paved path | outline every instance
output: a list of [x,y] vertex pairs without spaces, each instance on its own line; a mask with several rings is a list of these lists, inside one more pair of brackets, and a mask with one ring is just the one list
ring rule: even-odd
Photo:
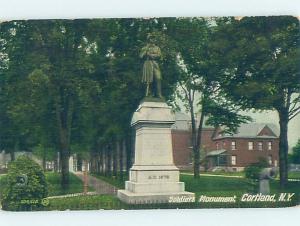
[[[88,186],[92,187],[94,188],[96,193],[99,194],[116,194],[118,189],[114,186],[100,179],[90,175],[88,175]],[[75,172],[74,174],[80,178],[83,181],[84,176],[83,173],[84,172]]]

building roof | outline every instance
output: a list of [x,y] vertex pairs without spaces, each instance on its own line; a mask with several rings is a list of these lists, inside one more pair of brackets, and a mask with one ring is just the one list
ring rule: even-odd
[[[247,124],[241,124],[236,133],[234,134],[225,134],[219,133],[219,135],[217,135],[216,139],[221,138],[227,137],[244,138],[278,138],[279,136],[279,131],[278,127],[274,124],[268,123],[251,123]],[[267,130],[266,131],[266,133],[262,133],[263,129]]]
[[175,122],[172,126],[171,129],[180,130],[189,130],[190,126],[190,121],[191,121],[189,116],[183,113],[179,112],[175,112]]
[[[189,115],[181,112],[175,112],[175,122],[172,126],[171,129],[176,130],[186,130],[184,131],[190,130],[191,124],[191,119]],[[203,128],[208,128],[212,129],[214,128],[204,123]],[[196,117],[197,119],[197,116]]]
[[215,150],[208,152],[206,156],[216,156],[224,153],[227,151],[225,149],[221,149],[219,150]]

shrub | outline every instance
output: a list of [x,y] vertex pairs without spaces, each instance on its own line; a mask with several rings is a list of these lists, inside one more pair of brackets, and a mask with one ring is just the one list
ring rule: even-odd
[[45,176],[40,166],[35,162],[29,158],[25,156],[21,156],[9,164],[8,169],[8,173],[6,177],[6,182],[4,186],[3,193],[1,198],[2,208],[5,210],[20,211],[32,210],[42,206],[43,200],[47,195],[47,185],[46,181]]
[[257,180],[259,179],[259,175],[262,169],[268,167],[269,165],[266,159],[262,158],[256,163],[251,164],[245,168],[245,177],[252,180]]

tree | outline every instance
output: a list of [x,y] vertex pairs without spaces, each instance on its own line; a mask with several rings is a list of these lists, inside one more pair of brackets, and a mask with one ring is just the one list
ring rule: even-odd
[[[221,126],[226,126],[226,132],[232,133],[236,130],[240,123],[247,122],[250,118],[238,114],[238,108],[231,102],[225,99],[223,94],[220,90],[220,81],[222,78],[217,76],[215,72],[215,60],[210,56],[209,43],[213,33],[213,27],[210,26],[210,21],[203,18],[179,18],[174,21],[170,21],[171,24],[167,26],[169,33],[177,43],[176,47],[177,53],[177,59],[178,69],[181,75],[178,81],[179,88],[176,96],[183,101],[187,110],[190,114],[191,120],[191,127],[193,154],[194,177],[199,177],[200,155],[202,130],[205,122],[209,125],[216,127]],[[200,117],[198,123],[196,121],[196,112],[200,112]]]
[[47,184],[45,176],[40,166],[35,162],[29,158],[25,156],[20,156],[14,161],[9,164],[6,184],[4,186],[2,197],[2,201],[3,209],[17,211],[32,210],[33,207],[41,207],[42,203],[41,202],[43,198],[47,197]]
[[296,17],[286,16],[272,17],[245,17],[239,20],[232,18],[223,18],[217,31],[213,37],[211,48],[212,50],[212,56],[218,59],[217,67],[218,73],[224,77],[222,84],[223,91],[225,89],[226,96],[244,109],[275,110],[279,114],[280,135],[279,150],[280,160],[279,164],[280,170],[280,183],[283,188],[287,183],[287,168],[288,140],[287,135],[289,122],[300,113],[300,72],[299,68],[300,52],[300,42],[299,21]]
[[[28,130],[32,126],[38,125],[42,128],[37,131],[47,132],[51,126],[55,132],[50,134],[58,134],[54,137],[55,145],[60,151],[62,174],[62,187],[68,188],[68,160],[70,152],[70,144],[72,137],[72,129],[75,123],[73,118],[76,111],[77,104],[83,99],[84,94],[93,91],[99,91],[98,84],[92,81],[89,76],[93,70],[93,66],[89,61],[94,49],[85,37],[88,24],[88,20],[48,20],[46,21],[21,21],[5,22],[0,26],[6,32],[7,48],[7,53],[9,60],[7,69],[5,73],[8,81],[5,87],[11,91],[14,86],[17,93],[12,93],[9,99],[13,108],[13,114],[17,116],[13,121],[20,120],[24,116],[23,122],[32,122],[28,126],[21,125]],[[28,115],[24,114],[26,110],[31,109],[29,116],[34,116],[33,120],[28,120]],[[53,142],[48,136],[46,140]],[[40,98],[36,98],[38,94]]]
[[296,164],[300,164],[300,140],[298,140],[297,144],[293,147],[292,152],[289,157],[290,157],[291,163]]
[[[104,20],[104,24],[109,27],[110,37],[105,39],[106,45],[106,50],[105,55],[107,56],[104,65],[96,64],[96,75],[103,73],[102,77],[98,77],[102,82],[102,99],[97,112],[99,120],[97,126],[98,128],[97,137],[93,140],[102,141],[97,144],[99,150],[93,150],[95,156],[99,152],[99,161],[103,166],[104,158],[107,160],[106,168],[107,174],[110,175],[110,166],[111,162],[115,173],[117,168],[121,171],[124,156],[122,155],[126,152],[126,167],[127,172],[131,166],[132,150],[132,138],[133,134],[130,124],[132,114],[137,108],[139,103],[144,96],[144,88],[141,83],[142,61],[139,60],[139,54],[141,47],[145,45],[147,34],[150,33],[154,34],[158,45],[165,50],[170,48],[168,38],[164,32],[162,20],[153,18],[154,19],[126,19]],[[163,51],[163,58],[161,64],[161,68],[164,80],[163,87],[163,93],[166,99],[170,99],[178,74],[176,70],[175,55],[168,51]],[[95,29],[99,26],[100,21],[94,21]],[[103,37],[100,32],[95,36]],[[97,46],[102,44],[97,42]],[[107,118],[112,119],[114,120],[107,120]]]

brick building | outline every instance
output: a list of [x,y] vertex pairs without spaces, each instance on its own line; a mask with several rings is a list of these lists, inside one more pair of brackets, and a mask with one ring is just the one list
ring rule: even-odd
[[[279,157],[279,132],[277,126],[273,124],[255,123],[251,123],[249,124],[243,124],[240,126],[235,134],[224,134],[220,128],[217,129],[204,125],[202,136],[201,162],[203,167],[208,170],[212,170],[220,168],[229,171],[239,171],[249,164],[257,162],[261,158],[265,159],[273,166],[277,166]],[[172,133],[173,155],[175,164],[180,168],[192,168],[192,151],[191,142],[190,121],[188,116],[181,113],[176,113],[176,122],[172,128]]]

